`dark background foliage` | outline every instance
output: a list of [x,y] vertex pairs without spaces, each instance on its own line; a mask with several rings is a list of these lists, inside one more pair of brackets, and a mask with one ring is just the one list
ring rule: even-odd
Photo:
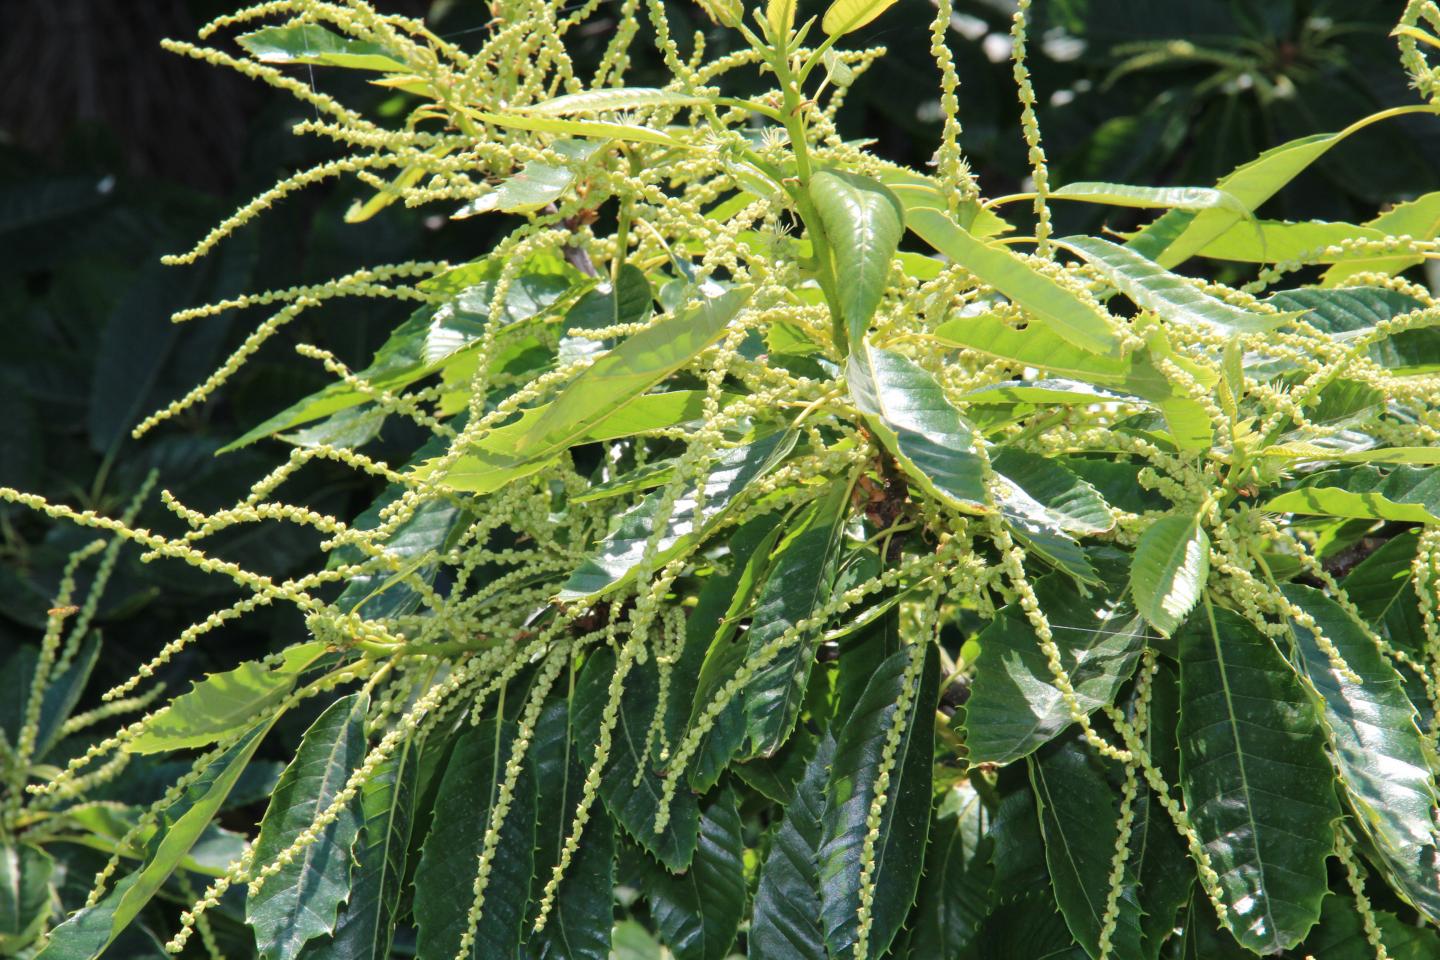
[[[327,157],[325,145],[288,135],[305,107],[256,83],[159,50],[161,37],[190,37],[198,24],[233,7],[227,0],[8,0],[0,5],[0,415],[0,482],[88,509],[117,514],[152,469],[181,500],[208,511],[234,499],[288,452],[280,443],[213,457],[222,444],[325,381],[324,370],[287,349],[298,341],[321,341],[349,363],[364,360],[405,311],[386,302],[342,301],[309,313],[264,349],[213,401],[135,442],[128,431],[142,416],[197,384],[264,315],[258,309],[172,326],[171,311],[239,293],[313,282],[372,263],[413,258],[462,260],[486,250],[493,224],[395,208],[362,226],[343,225],[340,215],[358,192],[354,184],[326,184],[282,203],[195,268],[161,268],[159,255],[185,247],[213,223],[287,173]],[[1036,4],[1032,67],[1055,182],[1112,180],[1143,184],[1205,185],[1261,150],[1305,133],[1332,130],[1406,96],[1390,39],[1393,2],[1045,0]],[[923,167],[939,136],[929,29],[935,7],[925,0],[905,0],[862,38],[891,50],[857,86],[842,117],[846,136],[874,138],[884,156]],[[1008,56],[1010,3],[961,0],[948,33],[960,69],[964,148],[988,196],[1024,190],[1028,174]],[[1399,123],[1375,128],[1338,149],[1274,200],[1266,214],[1364,220],[1383,204],[1437,188],[1440,135],[1432,125]],[[121,679],[169,637],[233,598],[231,585],[171,564],[144,565],[129,551],[98,618],[109,644],[92,691]],[[37,638],[66,555],[90,535],[0,505],[0,652]],[[301,633],[297,616],[261,611],[227,628],[172,666],[175,681],[253,657]],[[303,571],[319,558],[314,536],[266,523],[229,539],[221,552],[273,576]],[[314,466],[298,488],[311,505],[342,517],[362,510],[375,492],[347,471]],[[489,8],[476,0],[389,0],[381,9],[429,16],[440,34],[462,44],[484,26]],[[329,93],[360,98],[384,113],[386,95],[339,71],[309,76]],[[684,1],[671,4],[679,37],[706,29],[713,52],[733,42]],[[1097,230],[1102,216],[1086,206],[1057,210],[1061,230]],[[390,426],[377,456],[402,460],[417,438]],[[662,74],[641,35],[633,83]],[[152,497],[139,525],[174,530],[175,521]],[[598,51],[606,36],[598,29],[581,41]],[[1112,214],[1108,226],[1123,230],[1135,221]]]

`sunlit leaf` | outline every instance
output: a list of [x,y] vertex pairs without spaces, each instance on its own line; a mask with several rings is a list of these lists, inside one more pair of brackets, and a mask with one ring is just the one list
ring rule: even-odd
[[928,209],[915,209],[906,211],[906,225],[930,245],[1014,302],[1055,334],[1072,344],[1090,352],[1107,356],[1119,356],[1119,341],[1105,314],[1030,265],[1007,248],[977,239],[940,211]]
[[1192,187],[1148,187],[1114,183],[1085,181],[1067,184],[1046,194],[1048,198],[1080,201],[1106,205],[1147,209],[1171,209],[1194,210],[1222,208],[1244,213],[1246,209],[1238,199],[1219,189]]
[[822,28],[827,35],[834,36],[843,35],[863,27],[878,17],[897,1],[895,0],[835,0],[826,12],[822,21]]
[[987,509],[981,463],[974,450],[981,439],[946,397],[940,385],[928,372],[900,354],[874,346],[864,338],[853,345],[848,361],[846,377],[854,402],[886,448],[890,450],[907,474],[923,489],[959,509],[974,513]]
[[[350,896],[350,849],[361,827],[357,806],[348,803],[336,819],[256,892],[247,896],[246,921],[255,932],[257,948],[262,960],[293,960],[309,940],[334,933],[338,909]],[[282,775],[269,804],[255,844],[255,855],[261,863],[269,863],[290,847],[321,813],[327,810],[367,753],[364,726],[368,698],[352,693],[333,702],[307,730],[294,757]]]
[[1301,486],[1271,498],[1261,505],[1270,512],[1392,520],[1417,523],[1440,523],[1440,468],[1399,467],[1387,472],[1362,466],[1323,471],[1306,476]]
[[382,72],[407,72],[413,69],[400,58],[379,44],[345,37],[314,23],[294,23],[285,26],[269,27],[238,36],[235,41],[260,62],[276,64],[312,64]]
[[1433,814],[1439,800],[1432,766],[1434,752],[1421,729],[1417,713],[1406,696],[1402,678],[1359,625],[1339,604],[1313,588],[1289,583],[1282,588],[1285,598],[1310,617],[1362,682],[1357,683],[1338,672],[1318,645],[1315,631],[1292,618],[1288,621],[1299,667],[1318,696],[1322,726],[1328,738],[1345,795],[1361,829],[1370,836],[1376,851],[1401,883],[1400,893],[1433,920],[1440,919],[1440,849]]
[[48,942],[35,960],[96,960],[125,930],[160,889],[215,817],[273,722],[274,718],[261,722],[242,734],[230,748],[203,767],[180,795],[161,810],[158,830],[150,841],[142,864],[111,887],[110,892],[92,906],[84,907],[50,932]]
[[882,298],[899,242],[904,232],[904,212],[895,196],[880,182],[856,174],[824,170],[815,174],[809,186],[810,197],[821,219],[828,242],[846,327],[852,345],[861,338]]
[[1293,318],[1285,314],[1261,314],[1234,306],[1205,293],[1186,280],[1166,270],[1127,248],[1096,237],[1068,237],[1056,242],[1079,254],[1110,284],[1139,306],[1154,311],[1164,322],[1179,322],[1225,334],[1267,332]]
[[1277,953],[1301,942],[1318,918],[1327,883],[1326,860],[1333,848],[1335,823],[1339,816],[1332,771],[1315,711],[1299,680],[1269,639],[1238,614],[1207,604],[1180,635],[1181,709],[1179,732],[1182,791],[1191,822],[1216,871],[1228,911],[1225,925],[1244,946],[1258,953]]
[[1142,535],[1135,549],[1130,576],[1131,591],[1140,613],[1161,633],[1168,636],[1181,624],[1200,598],[1209,575],[1209,538],[1196,515],[1174,514],[1155,521]]
[[292,646],[286,650],[277,664],[268,666],[259,661],[247,662],[232,670],[208,676],[147,719],[143,730],[124,745],[132,753],[149,753],[205,745],[245,729],[264,711],[276,705],[288,695],[300,675],[324,655],[326,644],[316,641]]

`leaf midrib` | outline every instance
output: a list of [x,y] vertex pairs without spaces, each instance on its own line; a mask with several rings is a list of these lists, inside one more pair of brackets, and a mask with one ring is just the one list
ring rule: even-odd
[[1253,805],[1249,802],[1252,792],[1246,767],[1246,755],[1239,740],[1238,719],[1235,713],[1228,671],[1224,660],[1213,610],[1207,598],[1205,604],[1221,687],[1227,713],[1232,720],[1229,726],[1236,753],[1236,764],[1240,774],[1242,789],[1246,797],[1245,812],[1250,830],[1248,845],[1253,849],[1255,861],[1259,867],[1263,885],[1260,898],[1263,917],[1270,932],[1269,939],[1273,942],[1277,930],[1272,912],[1268,885],[1264,879],[1267,875],[1267,865],[1262,859],[1258,840],[1260,835],[1254,818]]

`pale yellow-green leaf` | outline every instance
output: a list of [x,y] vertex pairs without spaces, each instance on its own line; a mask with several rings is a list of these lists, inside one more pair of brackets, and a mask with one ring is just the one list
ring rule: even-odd
[[766,10],[766,19],[770,26],[773,37],[778,41],[784,41],[793,29],[795,23],[798,0],[769,0]]
[[868,24],[878,17],[896,2],[896,0],[835,0],[827,10],[822,21],[822,29],[827,35],[836,36],[847,34]]

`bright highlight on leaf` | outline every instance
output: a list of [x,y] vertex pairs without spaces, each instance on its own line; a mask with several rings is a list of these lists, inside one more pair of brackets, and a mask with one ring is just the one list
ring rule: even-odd
[[852,32],[865,26],[877,18],[898,0],[834,0],[823,17],[822,28],[827,35],[838,36]]

